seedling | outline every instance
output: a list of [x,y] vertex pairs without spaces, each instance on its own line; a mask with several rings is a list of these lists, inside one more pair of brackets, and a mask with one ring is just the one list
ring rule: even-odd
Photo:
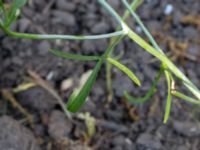
[[[130,95],[125,91],[124,95],[127,100],[132,103],[141,103],[145,102],[155,93],[157,89],[157,85],[161,76],[165,74],[166,79],[168,88],[167,92],[168,92],[166,103],[166,108],[164,118],[164,123],[166,123],[168,119],[170,114],[171,102],[173,96],[177,97],[181,99],[196,105],[200,105],[200,91],[174,64],[164,53],[160,48],[135,11],[143,1],[139,0],[134,0],[131,5],[125,0],[121,0],[126,9],[127,9],[123,17],[119,16],[117,12],[108,4],[106,0],[97,0],[110,14],[119,24],[119,26],[115,32],[106,34],[98,35],[90,35],[86,36],[80,35],[68,35],[46,34],[48,35],[38,34],[19,33],[17,32],[11,31],[10,26],[16,20],[22,6],[24,6],[27,0],[13,0],[9,8],[5,8],[4,4],[2,0],[0,0],[0,28],[8,35],[17,38],[44,40],[53,40],[57,39],[66,40],[95,40],[105,38],[111,38],[110,44],[103,54],[99,56],[89,56],[73,54],[69,53],[65,53],[59,50],[54,49],[50,49],[50,52],[55,55],[62,58],[83,61],[95,61],[97,62],[91,74],[88,79],[83,86],[79,89],[74,91],[70,97],[66,106],[69,111],[73,112],[77,112],[81,107],[85,103],[86,99],[90,92],[99,72],[102,68],[102,64],[106,62],[106,71],[107,87],[110,94],[109,98],[112,99],[111,76],[111,67],[114,66],[126,74],[136,85],[140,86],[141,82],[133,72],[124,65],[120,63],[118,59],[112,57],[112,53],[117,44],[125,37],[128,37],[138,44],[140,46],[149,53],[155,57],[161,62],[161,66],[155,79],[151,87],[145,96],[140,98],[135,98]],[[148,38],[152,45],[152,46],[148,43],[142,38],[138,35],[127,25],[125,21],[130,15],[133,17]],[[194,98],[188,96],[178,91],[175,87],[175,77],[179,79],[183,84],[194,96]]]

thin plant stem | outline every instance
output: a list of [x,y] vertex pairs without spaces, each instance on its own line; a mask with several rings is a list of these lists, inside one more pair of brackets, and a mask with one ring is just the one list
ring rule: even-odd
[[133,17],[140,26],[146,35],[147,36],[154,47],[154,48],[163,53],[163,52],[158,45],[151,34],[150,33],[145,26],[138,15],[132,10],[127,1],[128,0],[122,0],[122,1],[125,6],[130,12]]
[[169,58],[167,58],[167,57],[156,50],[154,48],[141,38],[141,37],[131,30],[129,30],[128,36],[134,41],[148,52],[157,58],[163,63],[166,64],[170,71],[175,75],[181,80],[182,80],[184,85],[200,100],[200,92],[197,88],[183,73],[173,64]]
[[193,104],[196,104],[200,106],[200,104],[199,100],[194,99],[188,96],[187,96],[184,94],[175,90],[172,90],[171,94],[172,92],[172,96],[173,95],[184,100]]
[[108,94],[108,102],[111,102],[112,100],[113,94],[112,85],[111,72],[112,66],[108,61],[106,64],[106,83]]
[[164,68],[162,67],[160,67],[160,69],[155,78],[155,80],[154,80],[152,85],[148,92],[147,92],[145,96],[139,98],[135,98],[132,96],[130,96],[125,90],[124,94],[128,101],[135,104],[140,104],[145,102],[150,99],[151,96],[155,93],[157,89],[157,85],[164,71]]
[[[113,96],[112,85],[111,75],[112,63],[111,65],[108,61],[106,64],[106,82],[108,94],[108,102],[110,102],[111,101]],[[122,35],[118,37],[112,37],[110,41],[109,47],[106,49],[110,49],[109,52],[108,56],[110,56],[111,55],[113,50],[114,50],[114,47],[112,47],[112,43],[115,41],[118,41],[120,39],[122,40],[125,36],[126,35]],[[134,0],[131,4],[131,6],[130,6],[132,10],[135,10],[142,4],[143,0]],[[130,16],[130,13],[127,9],[124,14],[122,19],[125,20]],[[120,27],[119,25],[116,29],[117,32],[120,28]]]
[[119,42],[125,37],[123,36],[118,36],[120,37],[116,38],[116,40],[111,43],[111,44],[106,50],[104,54],[106,59],[108,56],[109,58],[109,56],[111,52],[115,47],[115,46],[119,44]]
[[[111,64],[115,65],[122,71],[128,75],[133,81],[140,85],[140,81],[139,80],[130,69],[120,63],[116,60],[109,57],[116,46],[126,35],[149,53],[160,60],[162,64],[161,68],[165,74],[167,80],[168,90],[168,94],[167,98],[166,109],[164,117],[164,124],[168,120],[170,112],[171,106],[171,99],[172,95],[179,97],[186,101],[191,103],[200,105],[200,92],[198,88],[183,74],[165,54],[156,42],[153,37],[142,22],[138,15],[135,13],[135,9],[142,3],[142,0],[135,0],[130,6],[127,0],[121,0],[127,9],[125,13],[123,18],[108,4],[106,0],[97,0],[115,19],[120,25],[115,32],[110,33],[106,34],[96,35],[68,35],[46,34],[37,34],[21,33],[10,30],[9,25],[14,21],[16,16],[9,16],[12,18],[7,18],[8,14],[4,8],[3,0],[0,0],[0,6],[2,15],[6,15],[0,19],[0,28],[8,35],[12,37],[27,39],[40,40],[53,40],[57,39],[64,40],[95,40],[100,39],[111,38],[110,45],[101,56],[88,56],[66,53],[60,51],[54,50],[50,50],[54,55],[70,59],[80,60],[85,61],[98,61],[90,77],[74,100],[70,104],[69,108],[74,112],[78,110],[80,106],[84,103],[96,79],[98,73],[104,61],[107,61],[106,67],[106,71],[107,87],[112,97],[111,74]],[[131,14],[136,21],[140,26],[148,38],[151,44],[147,42],[137,34],[126,24],[125,19]],[[183,82],[183,83],[194,96],[196,96],[197,100],[187,96],[175,90],[174,91],[173,83],[174,81],[172,75],[173,74]],[[150,90],[147,94],[144,100],[145,100],[155,92],[156,86],[161,75],[161,72],[156,78],[153,83],[153,85]],[[5,16],[5,21],[3,20]]]
[[128,32],[127,27],[124,23],[123,19],[117,14],[119,13],[115,13],[117,12],[104,0],[98,0],[99,3],[106,9],[110,12],[110,13],[116,20],[121,26],[121,27],[124,32],[124,34],[127,34]]
[[[141,20],[139,16],[133,11],[131,9],[127,1],[128,0],[122,0],[123,3],[127,8],[130,12],[133,17],[140,26],[146,35],[147,36],[154,47],[156,49],[162,53],[163,55],[164,53],[160,48],[153,37],[144,25]],[[170,85],[172,81],[170,81],[174,79],[173,78],[170,72],[169,72],[165,70],[165,75],[167,80],[168,88],[168,93],[166,105],[166,109],[164,119],[164,123],[166,123],[169,117],[171,105],[171,85]],[[187,87],[190,86],[194,88],[194,89],[197,88],[193,86],[193,83],[192,85],[190,81],[188,84],[189,84],[188,86],[187,83],[186,83],[184,83]],[[180,96],[180,93],[179,93],[176,95]],[[186,80],[187,82],[190,80]],[[183,98],[185,98],[184,96]]]
[[93,40],[109,38],[116,36],[119,36],[123,34],[125,32],[121,31],[117,31],[112,33],[97,35],[90,35],[86,36],[82,35],[65,35],[49,34],[36,34],[22,33],[14,32],[7,28],[6,28],[2,25],[0,25],[0,28],[7,34],[12,37],[19,38],[27,39],[40,40],[54,40],[58,39],[63,40]]
[[168,90],[166,91],[168,91],[166,103],[165,107],[165,111],[163,123],[167,123],[169,116],[170,116],[171,106],[172,97],[171,90],[173,83],[174,82],[171,75],[167,73],[166,72],[168,71],[165,71],[166,79],[167,77],[167,82]]
[[[134,0],[130,5],[131,10],[135,11],[143,2],[145,0]],[[122,20],[126,20],[130,15],[130,12],[127,10],[126,10],[122,18],[124,19]]]
[[200,102],[200,92],[196,86],[178,69],[166,56],[158,51],[144,40],[137,34],[128,27],[127,25],[115,11],[112,7],[105,2],[105,0],[102,0],[102,3],[101,3],[108,11],[111,15],[115,14],[115,16],[117,16],[116,20],[119,21],[120,19],[122,27],[125,31],[126,34],[127,32],[128,37],[134,41],[139,45],[145,50],[151,54],[152,55],[159,59],[162,63],[166,64],[168,69],[181,80],[182,80],[184,85],[197,97]]
[[107,59],[108,63],[109,62],[119,69],[123,72],[127,74],[130,79],[139,86],[141,86],[141,83],[137,76],[128,68],[114,59],[113,59],[109,57]]
[[[130,12],[133,17],[140,26],[145,34],[147,36],[154,48],[160,52],[165,55],[164,53],[159,46],[153,37],[143,23],[139,16],[132,10],[127,1],[128,0],[122,0],[122,1],[125,6]],[[170,109],[169,107],[171,106],[171,93],[169,93],[169,91],[171,87],[169,87],[168,88],[168,93],[167,100],[166,111],[164,119],[164,123],[166,123],[166,121],[167,121],[169,117]],[[172,77],[171,73],[166,70],[165,71],[164,70],[165,76],[167,80],[168,85],[168,87],[170,82],[171,84],[171,81],[169,77],[171,77],[172,79]]]

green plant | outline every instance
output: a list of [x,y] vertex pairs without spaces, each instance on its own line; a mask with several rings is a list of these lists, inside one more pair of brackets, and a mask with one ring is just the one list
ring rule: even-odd
[[[120,25],[115,32],[107,34],[99,35],[91,35],[87,36],[79,35],[45,35],[35,34],[21,33],[15,32],[10,30],[10,26],[16,19],[19,14],[21,8],[26,2],[26,0],[13,0],[10,9],[5,9],[4,3],[0,0],[0,27],[7,35],[18,38],[34,39],[41,40],[52,40],[56,39],[69,40],[94,40],[104,38],[111,38],[109,46],[101,56],[88,56],[66,53],[54,49],[50,49],[51,53],[59,57],[76,60],[83,61],[95,61],[97,62],[90,76],[84,85],[80,88],[75,90],[70,97],[67,105],[67,109],[72,112],[77,112],[84,103],[96,80],[98,73],[102,67],[102,65],[105,61],[106,65],[106,71],[107,87],[110,94],[109,99],[112,99],[111,76],[111,70],[112,64],[131,78],[133,82],[139,86],[142,85],[137,77],[132,71],[122,64],[121,64],[117,58],[112,58],[112,53],[116,45],[121,42],[124,37],[128,37],[138,44],[140,46],[149,53],[157,58],[161,62],[161,66],[155,79],[150,89],[144,97],[139,98],[135,98],[131,96],[126,92],[123,93],[127,100],[133,103],[142,103],[146,101],[154,94],[157,89],[157,85],[161,76],[162,76],[164,73],[167,81],[168,90],[168,94],[166,104],[166,109],[164,117],[164,123],[166,123],[168,119],[170,114],[171,102],[172,96],[175,96],[196,105],[200,105],[200,91],[172,62],[164,53],[160,48],[156,42],[142,22],[138,15],[134,12],[137,8],[143,2],[140,0],[136,0],[129,4],[126,0],[122,0],[122,2],[127,9],[123,17],[120,17],[114,9],[104,0],[97,0],[111,15]],[[148,44],[145,40],[138,35],[127,25],[125,21],[129,16],[130,14],[142,29],[145,34],[149,39],[152,45]],[[175,77],[177,77],[189,91],[193,94],[195,98],[189,97],[178,91],[175,87]]]

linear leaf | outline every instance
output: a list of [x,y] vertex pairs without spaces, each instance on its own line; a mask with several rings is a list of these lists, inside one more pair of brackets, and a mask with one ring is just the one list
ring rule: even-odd
[[4,10],[4,5],[2,0],[0,0],[0,9],[3,10]]
[[172,61],[163,54],[155,49],[132,30],[130,28],[116,12],[105,0],[99,0],[99,1],[104,7],[116,20],[116,21],[120,23],[121,27],[122,27],[125,34],[127,35],[134,41],[148,52],[159,59],[162,63],[166,64],[168,69],[180,79],[185,82],[182,83],[195,95],[200,101],[200,92],[198,88],[180,71],[172,62]]
[[200,92],[198,88],[181,72],[172,62],[172,61],[163,54],[158,51],[150,45],[138,35],[129,28],[128,36],[134,41],[148,52],[156,57],[162,62],[167,65],[167,68],[180,79],[182,80],[184,85],[199,99],[200,99]]
[[[2,26],[5,19],[5,14],[6,16],[5,11],[4,4],[2,0],[0,0],[0,23],[1,25]],[[3,27],[1,27],[1,28],[2,28]]]
[[66,59],[70,59],[82,61],[91,61],[98,60],[101,58],[98,56],[87,56],[83,55],[75,54],[68,53],[53,49],[50,49],[50,52],[55,55],[59,57],[66,58]]
[[200,105],[200,101],[185,95],[185,94],[182,93],[174,90],[173,92],[172,90],[172,95],[173,95],[186,101],[187,102],[191,102],[189,103]]
[[70,105],[70,104],[79,93],[83,87],[86,82],[89,78],[92,72],[92,70],[90,70],[88,71],[83,74],[82,75],[79,80],[79,85],[75,88],[70,96],[69,95],[68,101],[68,105]]
[[133,79],[131,80],[139,86],[141,85],[140,81],[134,73],[128,68],[119,62],[111,58],[107,58],[108,62],[112,64],[122,71],[129,76],[130,79]]
[[6,25],[7,27],[15,20],[17,16],[17,12],[21,7],[25,5],[28,0],[13,0],[11,6],[11,8],[9,12],[6,13],[8,13],[7,16]]
[[[145,1],[143,0],[134,0],[130,5],[131,10],[134,11]],[[130,13],[127,9],[123,17],[123,20],[125,20],[129,17]]]
[[163,123],[167,123],[168,120],[170,115],[171,106],[171,102],[172,98],[171,91],[172,81],[173,83],[171,75],[167,72],[165,72],[166,78],[167,79],[168,93],[166,102],[165,111]]
[[12,5],[12,9],[16,10],[21,8],[21,7],[25,5],[28,0],[13,0]]
[[126,1],[128,0],[122,0],[123,3],[127,9],[131,14],[133,18],[134,18],[137,23],[141,28],[145,34],[146,35],[153,46],[154,48],[162,53],[164,52],[161,50],[151,34],[145,26],[140,18],[135,12],[136,11],[132,10],[128,2]]
[[74,93],[74,94],[71,98],[71,99],[67,105],[67,109],[72,112],[77,112],[84,103],[85,102],[88,95],[91,90],[93,85],[96,80],[97,75],[101,67],[103,61],[101,60],[99,60],[92,72],[89,78],[84,85],[78,94]]
[[152,86],[151,87],[147,93],[144,97],[136,98],[128,94],[126,90],[124,93],[124,95],[127,100],[132,103],[136,104],[140,104],[145,102],[150,99],[151,96],[156,92],[157,88],[158,87],[156,87],[163,73],[164,69],[162,66],[161,68],[157,74],[154,81],[153,82]]

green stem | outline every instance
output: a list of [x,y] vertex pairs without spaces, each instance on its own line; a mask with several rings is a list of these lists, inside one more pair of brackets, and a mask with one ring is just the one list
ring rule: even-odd
[[179,70],[167,57],[158,51],[156,50],[150,45],[145,41],[138,35],[130,29],[129,30],[128,36],[139,45],[148,52],[157,58],[163,63],[167,65],[167,66],[173,74],[177,76],[180,80],[182,80],[184,85],[200,100],[200,92],[194,84]]
[[99,3],[106,9],[110,12],[110,13],[116,20],[121,26],[124,33],[125,34],[127,34],[127,30],[126,26],[123,21],[123,20],[115,11],[105,0],[98,0]]
[[110,56],[109,58],[108,56],[107,61],[119,69],[123,72],[135,83],[139,86],[141,86],[141,83],[137,76],[128,68],[114,59],[113,60]]
[[168,90],[166,91],[168,91],[166,103],[165,107],[165,111],[163,123],[167,123],[168,120],[170,115],[171,107],[172,96],[171,93],[171,89],[173,82],[172,84],[173,81],[172,76],[170,74],[166,73],[168,71],[165,71],[166,79],[167,77],[167,82]]
[[108,101],[110,102],[112,100],[113,94],[112,85],[111,72],[112,64],[111,64],[108,62],[106,62],[106,82],[108,94]]
[[[111,72],[112,64],[111,65],[108,61],[106,64],[106,80],[107,90],[109,94],[108,100],[111,101],[113,95],[112,86]],[[119,37],[113,37],[110,41],[109,47],[106,49],[109,49],[109,52],[107,56],[110,56],[113,50],[114,50],[114,46],[112,46],[112,42],[113,43],[120,40],[119,39],[123,40],[122,39],[126,36],[124,35],[122,35]],[[143,0],[134,0],[131,4],[131,9],[135,10],[142,4]],[[130,16],[130,12],[127,10],[126,10],[123,16],[123,20],[125,20]],[[116,30],[117,32],[120,28],[120,27],[119,25]]]
[[0,0],[0,7],[2,10],[4,14],[5,12],[4,4],[2,0]]
[[[142,4],[144,0],[134,0],[130,5],[131,10],[134,11]],[[126,10],[123,16],[123,20],[125,20],[130,16],[130,12],[127,10]]]
[[165,68],[161,67],[155,78],[151,87],[147,93],[144,97],[137,98],[130,96],[125,90],[124,95],[128,101],[132,103],[137,104],[143,103],[150,99],[151,96],[152,98],[152,96],[156,91],[156,87],[163,73],[164,69]]
[[163,52],[155,41],[153,37],[147,29],[138,15],[132,10],[127,1],[128,0],[122,0],[122,1],[125,6],[129,11],[133,17],[140,26],[146,35],[147,36],[154,47],[154,48],[163,53]]
[[[148,37],[154,48],[160,52],[165,55],[164,53],[155,40],[151,34],[145,26],[139,16],[132,10],[127,1],[128,0],[122,0],[123,3],[129,11],[133,17],[140,26],[147,37]],[[168,80],[167,76],[171,76],[170,73],[171,72],[165,71],[165,75]]]
[[130,29],[117,13],[116,14],[115,10],[106,3],[105,0],[100,0],[102,5],[106,8],[111,15],[116,16],[115,19],[119,22],[120,20],[120,24],[121,24],[124,31],[124,33],[128,33],[127,35],[134,41],[144,49],[151,54],[157,58],[163,63],[166,64],[170,71],[174,74],[181,80],[182,80],[184,85],[200,100],[200,92],[196,86],[178,69],[166,56],[158,51],[149,44],[138,35]]
[[107,58],[110,54],[111,52],[114,48],[124,37],[122,34],[121,36],[117,37],[116,40],[111,43],[111,44],[106,50],[104,54],[105,58]]
[[[133,17],[140,26],[145,34],[149,39],[154,48],[158,51],[164,55],[165,55],[164,53],[159,46],[153,37],[145,26],[140,18],[130,7],[127,1],[128,0],[122,0],[123,3],[127,8],[130,12]],[[171,73],[166,70],[163,72],[165,72],[166,80],[167,78],[168,88],[168,94],[167,99],[166,112],[164,118],[164,123],[166,123],[168,119],[170,113],[171,101],[171,94],[169,90],[171,90],[171,87],[169,87],[169,83],[171,83],[171,81],[169,77],[171,77],[172,79],[172,77]]]
[[123,31],[119,31],[111,33],[98,35],[90,35],[86,36],[80,35],[65,35],[49,34],[36,34],[20,33],[11,31],[7,28],[6,28],[1,25],[0,27],[4,32],[10,36],[18,38],[28,39],[41,40],[53,40],[57,39],[64,40],[93,40],[109,38],[116,36],[120,36],[121,35],[125,33]]
[[186,101],[191,103],[200,105],[200,101],[198,100],[196,100],[192,98],[187,96],[180,92],[174,90],[174,91],[171,92],[172,94],[173,95]]

